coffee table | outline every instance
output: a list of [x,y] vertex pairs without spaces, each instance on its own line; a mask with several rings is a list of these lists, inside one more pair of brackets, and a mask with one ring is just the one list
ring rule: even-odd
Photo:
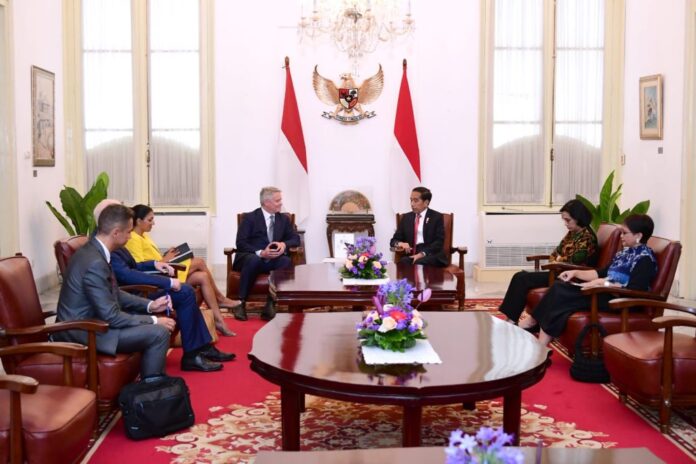
[[540,381],[545,374],[549,350],[538,343],[535,337],[516,326],[481,312],[428,312],[425,317],[428,323],[426,333],[431,344],[442,360],[442,364],[382,366],[367,366],[361,360],[355,326],[362,316],[358,312],[279,314],[255,334],[250,354],[251,369],[267,380],[281,387],[282,449],[290,451],[300,450],[300,414],[303,409],[305,393],[350,402],[397,405],[403,407],[403,446],[421,446],[421,409],[427,405],[466,403],[503,396],[503,429],[515,435],[515,444],[519,443],[521,404],[521,391]]
[[[275,270],[271,272],[269,280],[270,291],[277,304],[288,305],[290,313],[301,312],[303,308],[318,306],[351,306],[370,305],[378,287],[369,285],[351,286],[344,286],[338,271],[342,264],[326,263],[314,263],[295,266],[290,269]],[[428,288],[432,289],[432,297],[428,303],[430,306],[454,303],[457,296],[456,278],[442,268],[427,266],[417,266],[389,263],[386,269],[391,281],[405,278],[416,287],[416,293]]]

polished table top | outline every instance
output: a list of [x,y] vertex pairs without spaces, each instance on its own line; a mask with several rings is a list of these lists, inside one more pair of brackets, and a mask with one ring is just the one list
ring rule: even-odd
[[[361,450],[294,452],[276,452],[260,451],[256,457],[255,464],[358,464],[406,464],[445,463],[444,447],[427,447],[425,448],[392,448]],[[572,448],[544,448],[542,451],[541,464],[657,464],[664,463],[646,448],[606,449]],[[522,447],[526,463],[535,463],[536,448]]]
[[[272,290],[278,295],[291,294],[299,296],[306,294],[335,294],[339,293],[370,298],[376,293],[376,287],[371,285],[343,286],[339,270],[343,265],[338,263],[313,263],[301,265],[288,269],[275,270],[271,272],[270,283]],[[391,280],[407,279],[410,284],[414,286],[417,292],[429,287],[435,294],[446,295],[453,301],[456,295],[456,278],[442,268],[427,266],[417,266],[389,263],[387,267],[387,274]]]
[[301,382],[308,378],[320,381],[323,387],[355,392],[371,392],[407,394],[409,390],[421,393],[428,390],[445,394],[455,385],[458,392],[477,391],[498,388],[510,382],[524,383],[523,374],[534,371],[538,373],[547,358],[548,349],[540,345],[533,336],[520,328],[484,313],[474,312],[425,312],[424,317],[428,325],[425,331],[429,341],[442,360],[442,364],[374,366],[367,365],[362,361],[355,326],[361,320],[362,314],[357,312],[342,313],[279,314],[255,335],[249,357],[253,365],[260,365],[267,374]]

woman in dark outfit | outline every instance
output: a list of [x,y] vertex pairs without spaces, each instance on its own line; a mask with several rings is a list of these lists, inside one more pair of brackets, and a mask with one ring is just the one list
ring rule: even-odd
[[[592,217],[588,209],[578,200],[573,199],[567,202],[560,210],[562,219],[568,231],[558,246],[551,254],[549,260],[551,262],[564,262],[579,265],[591,265],[595,262],[597,247],[597,239],[593,230],[589,227]],[[532,289],[548,286],[549,276],[549,271],[530,272],[526,271],[519,271],[513,276],[503,301],[499,308],[508,320],[517,322],[525,307],[527,294]]]
[[[561,335],[571,314],[588,307],[591,303],[591,297],[582,294],[580,289],[594,286],[623,287],[636,290],[647,291],[652,280],[657,272],[657,262],[653,252],[646,244],[654,229],[654,223],[649,216],[636,214],[627,217],[622,226],[622,243],[625,248],[617,253],[608,267],[600,270],[578,270],[564,271],[542,299],[534,311],[533,316],[521,321],[519,325],[523,328],[530,328],[539,323],[541,328],[538,341],[546,346],[552,339]],[[616,297],[610,294],[598,294],[598,309],[607,309],[609,300]],[[582,281],[582,283],[571,283],[571,281]]]

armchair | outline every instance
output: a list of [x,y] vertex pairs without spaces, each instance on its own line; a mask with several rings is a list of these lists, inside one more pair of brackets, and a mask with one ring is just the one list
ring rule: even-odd
[[[457,290],[458,310],[464,310],[465,292],[464,255],[468,253],[468,248],[464,246],[453,246],[453,227],[454,213],[442,213],[443,217],[443,222],[445,233],[443,244],[443,248],[445,255],[451,257],[454,253],[458,253],[458,264],[450,264],[443,269],[451,274],[457,279]],[[401,252],[394,249],[394,262],[398,263],[400,259],[405,255]],[[401,222],[402,214],[396,213],[396,226],[398,227]]]
[[[87,363],[82,359],[75,360],[72,370],[75,385],[81,386],[85,385],[96,394],[100,410],[108,410],[114,408],[121,387],[135,379],[139,373],[140,353],[111,355],[99,355],[96,350],[96,333],[108,331],[108,324],[102,321],[80,321],[62,322],[46,325],[44,320],[46,316],[42,311],[29,261],[19,253],[16,257],[0,258],[0,325],[3,329],[0,335],[0,341],[5,345],[21,345],[32,342],[48,342],[50,334],[65,330],[79,329],[88,331]],[[15,375],[24,375],[37,379],[41,384],[58,385],[62,384],[63,360],[51,353],[32,353],[30,354],[0,354],[0,358],[7,373]]]
[[603,342],[604,361],[612,381],[619,390],[619,399],[625,403],[628,394],[637,401],[660,409],[660,428],[663,433],[668,432],[672,406],[692,406],[696,404],[696,336],[683,333],[674,333],[673,328],[678,326],[696,328],[696,309],[654,300],[621,298],[609,302],[610,309],[621,310],[622,323],[628,320],[629,309],[636,306],[654,308],[660,311],[667,309],[686,313],[682,315],[657,317],[651,321],[657,329],[664,329],[664,332],[655,330],[623,332],[607,336]]
[[72,387],[72,373],[71,358],[85,355],[87,347],[71,343],[28,343],[18,346],[0,348],[0,356],[10,356],[49,353],[63,358],[63,373],[64,385],[39,385],[38,381],[30,377],[14,375],[0,375],[0,462],[21,463],[68,463],[79,462],[86,452],[88,444],[96,425],[97,416],[96,397],[93,391]]
[[[654,236],[648,240],[647,244],[654,252],[657,259],[658,270],[650,285],[650,291],[638,291],[625,288],[607,287],[598,287],[583,289],[583,294],[591,296],[591,304],[589,310],[576,312],[569,317],[564,333],[559,337],[559,341],[573,354],[575,341],[582,328],[589,323],[598,323],[604,326],[609,334],[630,330],[657,330],[652,322],[653,318],[662,316],[662,309],[659,305],[655,306],[635,307],[623,321],[621,315],[610,311],[598,311],[597,294],[608,293],[619,297],[647,299],[662,302],[666,301],[672,285],[681,253],[682,243]],[[599,351],[599,337],[597,331],[593,330],[589,347],[593,355],[597,355]]]
[[[602,223],[599,227],[596,234],[598,245],[596,268],[603,268],[609,265],[613,257],[619,250],[621,246],[621,230],[617,224]],[[550,255],[536,255],[527,257],[527,261],[534,261],[534,271],[545,270],[550,271],[549,276],[549,287],[553,284],[556,275],[566,270],[576,269],[581,270],[594,268],[589,266],[581,266],[568,263],[550,263],[541,265],[540,261],[549,259]],[[528,291],[525,311],[531,314],[548,290],[548,287],[542,287]]]
[[[233,248],[224,248],[224,253],[226,256],[226,273],[227,277],[226,296],[232,299],[237,299],[239,292],[239,285],[241,277],[241,273],[233,269],[233,257],[238,249]],[[248,296],[248,301],[252,301],[265,302],[269,292],[268,274],[260,274],[257,278]],[[295,265],[304,264],[305,260],[304,255],[304,247],[292,247],[288,250],[294,266]],[[297,230],[295,222],[295,215],[291,213],[282,213],[289,217],[293,229]],[[237,226],[239,227],[246,213],[237,213]]]

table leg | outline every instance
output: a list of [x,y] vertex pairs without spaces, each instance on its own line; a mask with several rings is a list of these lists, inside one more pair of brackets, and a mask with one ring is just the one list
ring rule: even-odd
[[305,397],[306,399],[305,394],[301,393],[299,396],[299,411],[303,414],[306,410]]
[[402,445],[405,447],[417,447],[421,445],[421,430],[422,408],[421,406],[404,406],[403,411],[403,432]]
[[517,389],[509,392],[504,396],[503,417],[503,431],[514,436],[511,446],[519,446],[520,434],[521,406],[521,390]]
[[301,399],[304,395],[297,391],[288,387],[281,386],[281,413],[282,435],[282,451],[299,451],[300,447],[300,403]]

